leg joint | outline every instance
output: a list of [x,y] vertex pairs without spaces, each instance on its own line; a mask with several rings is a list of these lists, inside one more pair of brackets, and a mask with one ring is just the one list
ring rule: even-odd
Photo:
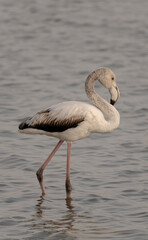
[[36,173],[37,178],[40,183],[41,183],[41,182],[43,179],[43,170],[41,169],[39,169]]
[[66,192],[71,192],[72,191],[72,187],[70,181],[71,180],[66,180],[65,184],[66,188]]

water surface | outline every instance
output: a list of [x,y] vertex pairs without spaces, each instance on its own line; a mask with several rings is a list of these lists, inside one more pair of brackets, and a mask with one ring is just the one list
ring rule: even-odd
[[[73,240],[80,239],[113,239],[146,240],[148,235],[148,213],[147,209],[148,195],[147,185],[148,181],[148,130],[147,126],[148,118],[147,96],[148,88],[148,73],[147,69],[148,55],[147,41],[148,37],[148,29],[147,16],[148,2],[135,0],[127,1],[108,0],[102,1],[68,1],[64,0],[60,1],[47,0],[39,1],[1,0],[0,5],[0,90],[0,117],[1,121],[0,128],[1,135],[0,200],[0,238],[4,240],[63,239]],[[66,156],[66,143],[61,147],[45,171],[44,177],[48,195],[42,198],[39,185],[36,179],[35,173],[57,142],[57,139],[40,136],[20,135],[17,131],[17,127],[21,120],[51,105],[62,101],[73,100],[88,101],[84,89],[84,83],[88,73],[102,66],[110,67],[116,74],[121,96],[116,106],[121,116],[121,124],[117,130],[103,135],[95,134],[86,139],[74,143],[72,147],[71,180],[73,189],[71,201],[65,200],[65,178]],[[103,90],[96,86],[96,92]],[[109,100],[107,92],[104,96]]]

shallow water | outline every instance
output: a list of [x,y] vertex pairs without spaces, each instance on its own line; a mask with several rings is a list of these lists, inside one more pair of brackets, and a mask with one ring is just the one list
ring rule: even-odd
[[[147,208],[148,194],[147,186],[148,182],[148,130],[147,126],[148,118],[147,96],[148,88],[148,73],[147,69],[148,55],[147,41],[148,35],[148,27],[147,16],[148,2],[135,0],[127,1],[108,0],[102,1],[65,1],[29,0],[24,1],[16,0],[1,0],[0,5],[0,71],[0,117],[1,121],[0,128],[1,135],[0,200],[0,239],[7,240],[60,239],[123,239],[146,240],[148,236],[148,212]],[[117,81],[121,94],[120,98],[116,106],[121,116],[121,123],[118,129],[110,133],[102,135],[95,134],[86,139],[74,143],[72,147],[71,180],[73,189],[71,201],[65,200],[65,177],[66,155],[66,143],[62,146],[45,171],[44,178],[47,191],[47,195],[42,199],[39,185],[36,179],[35,173],[55,145],[58,140],[44,136],[21,135],[17,131],[17,127],[22,119],[33,114],[42,109],[59,102],[69,100],[75,100],[88,101],[84,89],[84,83],[88,73],[101,66],[108,66],[117,74]],[[97,85],[96,87],[97,92],[101,90]],[[109,99],[108,93],[104,96]]]

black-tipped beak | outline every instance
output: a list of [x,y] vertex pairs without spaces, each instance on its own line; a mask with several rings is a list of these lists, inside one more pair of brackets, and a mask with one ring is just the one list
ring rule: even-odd
[[109,90],[109,91],[111,95],[110,104],[114,105],[117,101],[120,95],[119,88],[118,90],[117,84],[116,86],[112,86]]
[[117,102],[111,99],[110,100],[110,104],[114,105],[114,104]]

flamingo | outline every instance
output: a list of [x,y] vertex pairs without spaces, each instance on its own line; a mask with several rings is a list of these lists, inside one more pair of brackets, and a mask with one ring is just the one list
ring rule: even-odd
[[[75,141],[88,137],[91,133],[104,133],[109,132],[115,129],[119,126],[120,121],[120,117],[119,113],[113,105],[115,104],[119,97],[120,93],[116,83],[116,77],[114,73],[108,68],[103,68],[103,67],[96,70],[89,74],[86,80],[85,85],[85,90],[88,97],[91,101],[93,105],[84,102],[74,101],[69,101],[50,106],[49,108],[36,113],[33,117],[25,119],[19,126],[19,132],[29,134],[41,134],[58,138],[59,140],[57,144],[45,162],[41,166],[36,173],[42,192],[42,196],[46,194],[46,191],[43,180],[43,172],[47,165],[61,145],[62,145],[65,140],[67,143],[67,158],[66,175],[66,179],[65,183],[67,196],[71,196],[70,195],[72,189],[70,181],[71,144]],[[111,97],[110,103],[109,103],[97,94],[94,88],[94,86],[97,79],[105,88],[109,90]],[[107,121],[104,116],[104,114],[107,118]]]

